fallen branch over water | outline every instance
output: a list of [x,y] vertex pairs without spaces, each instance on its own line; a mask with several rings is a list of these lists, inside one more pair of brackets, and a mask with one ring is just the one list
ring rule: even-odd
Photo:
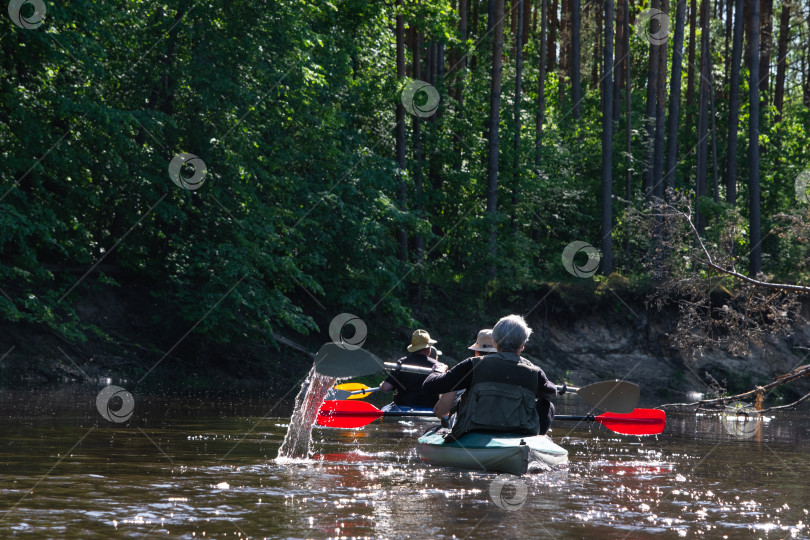
[[727,396],[688,403],[676,403],[664,404],[660,406],[661,408],[670,407],[696,407],[696,412],[703,408],[709,409],[714,405],[720,405],[724,407],[730,402],[742,400],[754,396],[756,397],[757,410],[763,412],[793,408],[806,400],[810,399],[810,393],[806,394],[797,400],[789,404],[764,408],[761,406],[764,398],[765,391],[772,389],[797,379],[810,376],[810,365],[805,365],[797,368],[791,372],[777,377],[774,381],[763,386],[759,386],[749,391],[731,396]]

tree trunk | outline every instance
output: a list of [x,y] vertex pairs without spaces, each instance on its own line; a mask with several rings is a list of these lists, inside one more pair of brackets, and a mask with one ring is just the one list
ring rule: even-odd
[[689,19],[690,25],[688,50],[687,79],[686,104],[688,111],[687,125],[691,127],[691,109],[694,104],[694,81],[696,42],[697,8],[697,0],[691,0]]
[[532,4],[532,0],[523,0],[523,17],[522,38],[522,42],[525,50],[526,45],[529,43],[531,34],[530,33],[530,25],[532,10],[531,11]]
[[684,33],[685,29],[686,5],[686,0],[677,0],[673,50],[673,62],[671,72],[670,85],[669,118],[665,175],[664,179],[666,188],[674,187],[675,183],[677,160],[678,136],[680,108]]
[[772,22],[773,0],[761,0],[760,5],[760,53],[759,76],[759,86],[761,105],[766,108],[769,102],[770,62],[772,47],[772,36],[773,26]]
[[559,0],[551,0],[551,7],[549,13],[549,24],[547,52],[547,73],[554,72],[557,68],[557,37],[560,24],[558,16]]
[[730,74],[730,45],[732,38],[733,16],[733,10],[734,0],[726,0],[726,14],[724,38],[724,56],[725,60],[724,64],[724,85],[728,85]]
[[[630,7],[629,0],[624,0],[624,13],[625,31],[623,35],[624,41],[624,49],[627,56],[624,60],[625,100],[626,132],[625,130],[625,149],[627,162],[626,179],[626,210],[629,210],[632,200],[632,175],[633,171],[632,150],[632,124],[631,89],[630,67],[631,67],[630,49],[629,45],[630,41]],[[628,234],[627,250],[629,254],[629,236]]]
[[545,83],[547,48],[547,33],[548,21],[547,12],[548,0],[541,0],[541,33],[540,40],[541,44],[540,59],[538,74],[537,108],[536,119],[535,160],[535,167],[539,170],[542,158],[542,143],[543,127],[545,111]]
[[[646,104],[644,123],[644,168],[642,180],[644,196],[648,198],[652,196],[654,159],[657,90],[660,46],[650,41],[647,73]],[[654,35],[658,32],[660,24],[658,18],[648,20],[650,36]],[[657,0],[652,0],[653,9],[657,9],[659,4]]]
[[[477,40],[479,36],[479,8],[480,0],[472,0],[473,4],[473,13],[472,30],[472,34]],[[473,47],[473,55],[471,59],[470,64],[471,70],[475,71],[477,66],[477,53],[478,47]]]
[[727,187],[726,200],[732,206],[736,206],[737,178],[737,155],[739,120],[740,90],[740,76],[743,40],[744,0],[735,0],[734,27],[733,33],[732,56],[730,70],[730,84],[728,134],[726,176]]
[[612,100],[613,85],[612,81],[614,5],[613,0],[605,0],[603,78],[602,88],[603,92],[602,105],[602,162],[601,185],[601,273],[608,276],[613,270],[612,231],[612,136],[613,132],[612,117]]
[[494,260],[497,252],[497,198],[498,176],[499,142],[499,115],[501,96],[502,68],[504,0],[492,0],[494,4],[492,71],[490,102],[489,135],[487,177],[487,205],[486,209],[489,219],[489,253],[492,260],[488,266],[488,276],[494,279],[496,272]]
[[749,211],[750,265],[750,271],[753,277],[761,272],[761,234],[760,211],[760,178],[759,121],[759,113],[760,101],[758,79],[759,81],[759,53],[760,9],[759,0],[752,0],[751,35],[750,39],[751,47],[751,56],[749,90]]
[[711,109],[710,114],[711,123],[712,155],[713,185],[713,194],[714,202],[718,204],[720,195],[719,188],[719,183],[718,160],[716,120],[715,93],[713,82],[713,73],[711,69],[708,70],[709,84],[709,89],[710,105]]
[[[803,94],[803,103],[805,107],[810,108],[810,39],[805,40],[804,68],[802,74],[804,83]],[[808,10],[807,21],[807,31],[810,36],[810,10]]]
[[[413,174],[414,184],[417,194],[417,205],[421,204],[421,195],[423,187],[423,166],[425,157],[423,152],[421,132],[421,127],[422,119],[418,116],[414,115],[412,121],[413,168]],[[412,56],[413,65],[412,68],[412,75],[415,80],[422,80],[422,65],[421,52],[423,40],[423,36],[417,29],[414,33]],[[420,236],[415,239],[416,257],[417,261],[420,261],[424,247],[424,239]]]
[[[595,7],[596,15],[596,21],[594,26],[593,53],[594,60],[591,72],[591,87],[600,92],[600,80],[602,49],[603,21],[603,11],[600,6],[596,5]],[[617,120],[614,116],[614,122]]]
[[527,3],[531,0],[517,0],[516,15],[517,22],[516,26],[515,43],[516,54],[515,58],[516,68],[515,83],[514,116],[513,164],[512,209],[511,219],[513,232],[517,234],[517,211],[518,197],[520,189],[520,158],[521,124],[522,81],[523,59],[523,39],[524,15],[523,2]]
[[[405,143],[405,110],[401,100],[396,100],[396,113],[395,152],[398,166],[397,181],[399,205],[400,210],[404,212],[407,210],[407,189],[403,174],[407,167]],[[400,84],[404,81],[405,75],[404,24],[404,18],[401,12],[403,0],[397,0],[397,6],[399,13],[396,17],[396,64],[397,78]],[[400,261],[408,261],[408,246],[407,233],[404,228],[398,228],[397,233],[398,257]]]
[[457,64],[453,69],[457,69],[456,86],[456,98],[460,110],[463,103],[463,84],[467,63],[467,50],[466,45],[468,34],[468,22],[467,18],[468,8],[468,0],[459,0],[459,36],[462,44],[462,48],[459,52],[459,58]]
[[625,3],[621,2],[616,5],[616,23],[615,52],[613,72],[613,105],[612,114],[615,130],[618,126],[620,115],[621,87],[624,51],[623,49],[624,43],[624,34],[626,31],[624,11],[625,7]]
[[705,217],[700,210],[700,198],[706,195],[708,144],[708,102],[709,98],[708,73],[710,69],[709,30],[709,5],[708,0],[703,0],[701,7],[700,23],[701,29],[701,53],[699,99],[699,114],[697,135],[696,184],[696,224],[699,233],[703,233],[706,225]]
[[567,112],[570,108],[570,104],[565,103],[568,101],[567,88],[571,81],[571,6],[572,0],[561,0],[561,7],[560,42],[559,71],[558,87],[559,93],[559,105],[561,109]]
[[[664,158],[665,128],[666,88],[667,56],[667,40],[659,45],[657,78],[656,85],[656,123],[654,145],[654,158],[652,176],[653,188],[652,186],[653,195],[660,201],[663,197],[663,180]],[[660,7],[665,14],[669,15],[669,0],[660,2]]]
[[779,36],[777,56],[777,69],[775,93],[775,106],[777,110],[777,122],[781,121],[784,102],[784,92],[786,73],[786,60],[790,28],[791,0],[783,0],[781,4],[781,10],[779,28]]
[[570,0],[571,12],[571,80],[572,100],[573,104],[572,111],[572,117],[577,122],[581,117],[581,109],[580,105],[581,99],[580,34],[581,27],[580,16],[580,0]]

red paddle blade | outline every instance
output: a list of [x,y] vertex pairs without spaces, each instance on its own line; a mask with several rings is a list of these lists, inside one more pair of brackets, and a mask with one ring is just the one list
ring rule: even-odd
[[656,409],[636,409],[631,413],[624,414],[610,413],[604,413],[594,418],[595,421],[600,423],[612,431],[623,434],[632,435],[649,435],[662,433],[665,426],[665,411]]
[[368,402],[359,401],[337,400],[326,400],[319,410],[316,419],[316,424],[322,426],[342,428],[356,428],[365,426],[384,415],[383,411],[380,410]]

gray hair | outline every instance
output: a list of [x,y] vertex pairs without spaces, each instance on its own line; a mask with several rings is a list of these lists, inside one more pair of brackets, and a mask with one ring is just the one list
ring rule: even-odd
[[492,337],[500,351],[509,352],[518,352],[523,345],[527,342],[533,330],[527,324],[523,317],[514,314],[501,318],[492,330]]

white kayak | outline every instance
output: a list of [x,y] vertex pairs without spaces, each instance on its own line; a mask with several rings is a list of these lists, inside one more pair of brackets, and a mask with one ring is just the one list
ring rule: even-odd
[[545,435],[530,436],[505,433],[468,433],[456,441],[445,443],[445,435],[449,433],[449,429],[437,427],[429,430],[418,439],[417,450],[422,460],[431,464],[469,469],[509,473],[518,475],[529,472],[550,470],[568,463],[568,451],[553,442]]

